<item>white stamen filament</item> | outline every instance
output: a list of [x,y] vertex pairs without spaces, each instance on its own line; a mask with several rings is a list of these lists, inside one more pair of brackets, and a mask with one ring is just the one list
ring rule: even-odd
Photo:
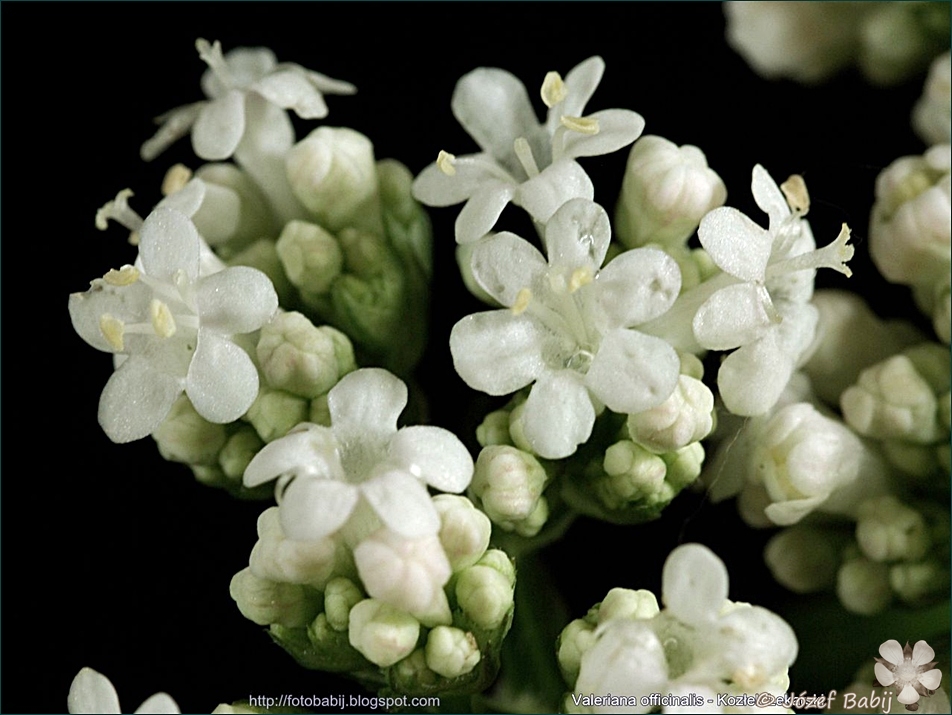
[[599,123],[596,118],[588,117],[575,117],[564,115],[560,117],[560,124],[571,131],[587,135],[596,135],[599,131]]
[[454,164],[456,159],[455,155],[449,153],[445,151],[441,150],[438,155],[436,163],[441,172],[448,176],[453,176],[457,173]]
[[528,177],[532,178],[539,175],[539,170],[527,140],[523,137],[520,137],[515,140],[513,145],[515,153]]
[[838,236],[835,240],[823,248],[782,260],[768,265],[766,275],[768,279],[775,275],[802,270],[807,270],[823,268],[830,268],[850,277],[852,273],[850,268],[845,264],[854,256],[854,247],[848,244],[851,232],[848,226],[844,223]]
[[549,71],[545,76],[541,89],[541,98],[547,107],[551,108],[561,101],[566,97],[567,93],[563,80],[559,73],[554,71]]
[[132,231],[138,231],[143,223],[143,219],[133,210],[128,206],[128,198],[134,195],[131,189],[126,188],[118,192],[116,198],[102,206],[96,213],[95,222],[96,228],[100,230],[106,230],[108,226],[108,220],[112,219]]

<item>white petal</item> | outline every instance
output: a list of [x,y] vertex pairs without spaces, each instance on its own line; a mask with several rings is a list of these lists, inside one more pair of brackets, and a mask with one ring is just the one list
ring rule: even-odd
[[639,114],[630,110],[618,109],[610,109],[597,112],[587,117],[598,122],[599,130],[596,134],[586,134],[566,129],[558,134],[562,142],[561,154],[553,147],[554,156],[571,159],[576,157],[604,155],[618,150],[634,142],[643,132],[646,120]]
[[[276,65],[276,57],[270,49],[263,47],[240,47],[231,50],[225,54],[224,58],[229,72],[238,86],[246,86],[273,70]],[[201,86],[207,96],[215,97],[224,94],[227,89],[212,70],[207,69],[201,79]]]
[[677,619],[688,625],[700,626],[716,619],[720,610],[727,598],[729,581],[727,569],[722,561],[708,548],[699,544],[685,544],[674,549],[667,558],[662,571],[662,597],[664,603]]
[[155,207],[171,208],[191,218],[200,208],[209,187],[205,182],[198,178],[192,178],[184,187],[163,199]]
[[257,397],[259,383],[257,369],[248,354],[235,343],[207,331],[201,331],[195,353],[188,371],[185,390],[197,412],[206,419],[215,423],[227,423],[236,420],[246,412]]
[[767,310],[767,305],[775,315],[769,295],[763,286],[752,283],[741,283],[728,286],[717,291],[701,305],[694,317],[692,326],[695,337],[700,345],[711,350],[726,350],[750,343],[762,337],[767,329],[775,324]]
[[440,207],[453,205],[469,199],[479,188],[488,182],[497,181],[512,180],[489,154],[476,154],[457,157],[453,162],[455,173],[451,176],[446,174],[435,162],[426,167],[415,179],[412,186],[412,194],[419,201],[429,206]]
[[567,94],[561,106],[560,113],[572,116],[582,116],[586,105],[595,91],[602,78],[605,68],[605,61],[600,56],[593,56],[576,65],[566,76],[564,82]]
[[178,107],[157,118],[156,122],[162,124],[152,137],[141,145],[140,156],[145,161],[150,161],[156,157],[169,146],[187,133],[193,125],[206,102],[202,101]]
[[183,390],[182,379],[157,370],[151,359],[138,355],[131,355],[111,376],[102,393],[99,404],[99,423],[112,441],[122,443],[140,439],[152,433],[166,417],[174,402]]
[[[79,336],[94,348],[106,352],[116,352],[114,347],[104,337],[100,324],[103,314],[108,314],[124,322],[140,322],[147,312],[153,293],[141,280],[130,285],[119,287],[100,284],[84,293],[71,294],[68,301],[68,307],[73,327]],[[124,352],[137,352],[145,337],[127,333],[124,337]]]
[[924,687],[929,690],[937,690],[939,687],[942,673],[939,669],[935,668],[918,675],[918,682]]
[[72,681],[68,696],[67,705],[69,713],[73,714],[88,713],[121,713],[117,692],[107,677],[90,668],[84,666]]
[[905,705],[910,705],[917,702],[920,698],[919,694],[911,685],[906,684],[897,696],[897,701]]
[[[597,641],[581,656],[579,676],[575,686],[577,694],[606,694],[625,695],[639,698],[653,692],[668,692],[669,674],[663,646],[658,637],[644,621],[639,621],[620,618],[609,620],[596,631]],[[602,706],[597,712],[626,713],[649,713],[650,707],[614,707]]]
[[[267,185],[271,181],[287,181],[286,167],[283,157],[292,146],[295,140],[293,125],[287,112],[256,93],[245,94],[243,111],[245,131],[239,138],[241,142],[232,150],[240,159],[243,166],[253,177],[259,185]],[[269,170],[277,174],[274,179],[269,179]],[[273,193],[276,189],[269,187]]]
[[545,224],[558,208],[571,199],[577,198],[594,199],[594,187],[589,177],[579,164],[571,159],[552,163],[537,176],[523,183],[518,189],[513,199],[514,203],[522,207],[537,221]]
[[626,329],[620,329],[609,332],[604,336],[590,368],[585,377],[585,383],[589,390],[613,412],[632,414],[649,409],[659,404],[669,397],[677,385],[680,367],[680,361],[674,349],[663,339]]
[[300,117],[306,119],[319,119],[327,116],[328,108],[320,92],[301,74],[292,70],[285,70],[275,72],[261,79],[252,85],[250,89],[257,92],[270,102],[284,109],[292,109]]
[[496,68],[479,68],[461,77],[456,86],[451,101],[452,113],[483,150],[498,158],[509,157],[513,152],[513,142],[520,137],[528,138],[538,130],[539,123],[523,83],[508,71]]
[[354,509],[360,496],[357,486],[331,480],[300,477],[293,480],[284,492],[280,505],[281,526],[288,539],[302,541],[317,541],[333,533],[346,523]]
[[315,71],[304,69],[305,75],[318,91],[324,94],[345,95],[350,95],[356,93],[357,89],[353,84],[345,81],[335,79],[321,73]]
[[393,531],[408,538],[416,538],[437,533],[440,527],[439,516],[426,489],[418,479],[405,472],[394,470],[375,477],[361,484],[359,488],[363,495],[386,526]]
[[471,196],[457,217],[455,224],[455,235],[458,243],[469,243],[480,239],[490,232],[507,204],[511,201],[516,190],[512,185],[501,181],[491,180],[478,188]]
[[272,318],[278,308],[278,298],[271,280],[259,270],[244,266],[235,266],[203,278],[199,283],[197,293],[198,310],[203,331],[207,328],[226,334],[248,333],[259,329]]
[[759,226],[744,214],[731,207],[719,207],[709,212],[702,218],[698,231],[700,242],[716,265],[726,272],[745,281],[763,282],[773,243],[770,233]]
[[677,263],[665,252],[652,248],[640,248],[627,251],[614,258],[599,273],[596,279],[596,294],[599,306],[609,327],[631,327],[651,320],[665,313],[672,305],[680,292],[681,276]]
[[887,661],[896,666],[901,665],[904,661],[904,654],[902,645],[896,639],[891,639],[881,644],[879,651],[880,655]]
[[333,430],[339,442],[348,446],[355,446],[361,442],[391,437],[397,430],[397,421],[407,403],[407,388],[404,382],[386,370],[378,368],[365,368],[353,372],[342,378],[328,394],[328,405]]
[[249,488],[257,486],[285,474],[295,474],[299,476],[333,478],[342,473],[336,452],[337,444],[332,429],[316,425],[306,425],[266,445],[257,453],[248,465],[244,473],[243,482]]
[[545,225],[545,235],[544,239],[549,263],[554,266],[566,266],[570,268],[588,267],[594,272],[600,268],[607,252],[611,237],[611,227],[607,213],[601,206],[590,200],[581,198],[567,201],[555,212]]
[[764,514],[775,524],[781,526],[790,526],[797,523],[814,510],[828,498],[828,494],[798,499],[792,499],[770,504],[764,508]]
[[177,704],[172,697],[165,693],[156,693],[143,702],[135,711],[136,715],[175,715],[181,712]]
[[874,667],[874,672],[877,680],[882,687],[888,687],[897,681],[894,673],[881,663],[876,663]]
[[933,648],[927,644],[925,640],[921,640],[916,642],[913,648],[912,659],[912,664],[917,667],[921,666],[932,661],[935,657],[935,652]]
[[201,109],[192,130],[192,142],[195,153],[201,158],[211,161],[227,159],[234,153],[245,131],[245,94],[238,90],[231,90],[224,95],[205,104]]
[[570,456],[591,434],[595,419],[595,410],[587,390],[581,383],[576,374],[567,370],[544,372],[533,386],[526,402],[522,419],[523,433],[535,452],[544,458],[559,459]]
[[400,429],[390,443],[388,451],[391,459],[415,477],[442,491],[457,493],[462,492],[469,484],[473,474],[474,466],[472,458],[465,446],[453,433],[439,427],[427,426],[414,426]]
[[471,388],[493,395],[507,395],[531,383],[545,368],[542,353],[543,342],[547,336],[547,330],[529,315],[514,315],[509,309],[472,314],[458,321],[451,332],[450,347],[456,371]]
[[790,209],[783,194],[776,183],[765,169],[759,164],[754,167],[752,174],[752,182],[751,187],[753,196],[757,204],[769,217],[769,225],[771,229],[776,229],[791,213]]
[[145,220],[140,230],[139,256],[145,273],[149,276],[170,282],[177,271],[182,270],[190,280],[195,280],[199,274],[201,249],[198,231],[188,217],[173,209],[164,207],[153,210]]
[[471,269],[478,284],[491,296],[504,306],[512,306],[520,290],[528,287],[532,288],[547,269],[547,263],[541,253],[527,241],[512,233],[501,232],[475,244],[471,256]]

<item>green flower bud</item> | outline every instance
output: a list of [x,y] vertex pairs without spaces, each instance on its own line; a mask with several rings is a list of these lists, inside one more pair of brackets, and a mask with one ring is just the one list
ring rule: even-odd
[[481,447],[487,447],[493,445],[512,445],[512,439],[510,435],[510,410],[502,409],[488,413],[476,430],[476,438]]
[[475,507],[471,501],[465,497],[449,494],[443,494],[433,497],[432,502],[440,517],[441,524],[439,538],[454,573],[474,564],[484,555],[489,543],[492,527],[489,518]]
[[891,602],[893,595],[889,580],[889,567],[883,563],[870,561],[864,558],[857,558],[848,561],[841,566],[837,575],[836,592],[845,609],[861,615],[872,615],[885,609]]
[[399,692],[415,692],[435,687],[441,682],[441,677],[427,666],[424,649],[418,648],[407,657],[395,664],[390,671],[390,676],[395,689]]
[[341,274],[344,263],[344,256],[337,239],[318,225],[297,220],[292,220],[286,224],[276,244],[276,249],[282,265],[291,283],[303,292],[310,294],[323,294],[328,292],[334,282]]
[[903,602],[915,606],[920,605],[932,599],[948,593],[950,578],[949,569],[938,562],[933,560],[916,563],[902,563],[891,566],[889,572],[889,582],[893,590]]
[[245,568],[233,577],[230,584],[230,594],[244,617],[259,625],[279,624],[289,628],[303,627],[315,617],[319,608],[304,586],[297,584],[279,583],[259,578],[252,574],[250,568]]
[[366,658],[375,664],[383,668],[389,667],[409,655],[414,649],[419,638],[420,624],[415,618],[384,603],[373,599],[365,599],[357,604],[351,609],[348,630],[349,643]]
[[366,659],[350,644],[347,631],[340,631],[331,627],[325,613],[321,613],[308,625],[302,639],[300,631],[279,630],[272,625],[271,632],[272,637],[295,657],[305,668],[345,673],[367,670],[370,666]]
[[352,346],[345,335],[330,326],[315,327],[308,318],[298,312],[281,312],[262,328],[257,347],[257,357],[262,371],[270,387],[283,390],[302,397],[314,398],[330,390],[342,376],[356,368]]
[[859,63],[863,72],[872,82],[883,85],[895,84],[925,69],[933,57],[948,48],[949,13],[947,6],[940,4],[909,5],[899,4],[875,4],[876,10],[865,15],[859,25],[860,43]]
[[243,250],[231,256],[227,261],[229,266],[247,266],[255,268],[265,273],[272,282],[279,299],[279,305],[288,305],[292,300],[295,290],[285,271],[277,251],[275,241],[271,239],[259,239]]
[[630,441],[624,440],[611,446],[606,450],[603,462],[603,468],[607,476],[596,483],[596,490],[600,499],[609,509],[620,509],[630,502],[657,496],[663,490],[667,467],[662,459]]
[[665,401],[653,408],[640,413],[629,415],[627,425],[632,441],[657,454],[676,450],[701,440],[709,434],[713,426],[714,397],[709,388],[698,379],[681,374],[674,391]]
[[218,457],[219,464],[225,476],[234,481],[240,481],[247,466],[264,444],[252,427],[242,426],[228,438],[221,450]]
[[541,496],[536,503],[535,507],[531,513],[523,520],[516,523],[513,530],[522,537],[530,538],[538,534],[547,521],[549,516],[549,508],[548,501],[545,496]]
[[287,539],[281,526],[278,507],[269,507],[257,519],[258,540],[252,549],[249,564],[252,574],[259,578],[273,581],[308,585],[318,590],[323,590],[340,563],[350,556],[340,553],[346,549],[333,536],[311,541],[296,541]]
[[309,415],[309,404],[307,400],[283,391],[261,387],[255,401],[247,412],[246,417],[263,441],[268,442],[283,436],[294,426],[307,420]]
[[513,530],[519,522],[526,520],[534,511],[547,481],[547,475],[544,469],[532,455],[512,447],[499,445],[486,447],[482,449],[476,461],[474,474],[470,487],[470,493],[479,501],[489,518],[506,530]]
[[186,395],[182,394],[173,404],[168,415],[152,435],[156,442],[160,453],[166,460],[188,464],[212,466],[217,463],[218,454],[225,443],[228,433],[225,425],[212,423],[199,416]]
[[229,479],[218,465],[208,466],[210,465],[190,465],[193,475],[198,482],[207,486],[214,487],[226,487],[229,483]]
[[463,570],[459,575],[455,589],[457,601],[463,611],[478,627],[488,630],[493,629],[501,625],[513,606],[513,586],[503,573],[489,566],[477,564]]
[[510,585],[514,585],[516,578],[516,571],[512,560],[504,551],[497,549],[490,549],[477,561],[478,565],[489,567],[497,571],[504,576]]
[[470,673],[480,660],[480,653],[479,646],[473,634],[458,628],[440,625],[430,631],[425,648],[426,664],[430,669],[446,678],[454,678]]
[[648,619],[652,618],[660,612],[656,597],[652,592],[643,589],[635,590],[623,588],[612,588],[602,601],[598,610],[597,623],[601,624],[613,618]]
[[859,505],[856,537],[859,547],[870,560],[881,562],[902,561],[917,561],[924,557],[930,548],[931,541],[925,520],[919,512],[903,504],[893,496],[887,495],[865,501]]
[[798,525],[783,530],[771,538],[765,547],[764,558],[774,577],[781,585],[797,593],[811,593],[830,588],[835,584],[841,561],[841,552],[849,537],[837,531],[803,525]]
[[365,597],[357,585],[347,578],[337,577],[328,582],[324,594],[324,610],[329,626],[335,630],[340,631],[348,631],[350,610]]
[[326,394],[314,398],[310,403],[308,421],[319,425],[331,427],[331,418]]
[[557,656],[561,672],[567,683],[573,688],[580,670],[581,658],[595,643],[595,625],[581,619],[575,619],[565,627],[558,638],[557,647]]
[[377,174],[372,143],[366,136],[352,129],[322,126],[316,129],[288,151],[286,161],[289,181],[294,194],[315,217],[318,222],[333,232],[347,226],[362,225],[371,230],[379,230],[379,207]]
[[701,472],[706,452],[700,442],[694,442],[682,448],[660,455],[667,468],[665,480],[676,492],[695,481]]

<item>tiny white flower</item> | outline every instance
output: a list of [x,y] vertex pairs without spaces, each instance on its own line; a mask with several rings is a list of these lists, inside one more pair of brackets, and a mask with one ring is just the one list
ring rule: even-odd
[[356,90],[351,84],[330,78],[292,63],[278,63],[273,53],[265,48],[238,48],[223,56],[220,43],[199,39],[195,43],[200,56],[209,66],[201,81],[202,88],[209,99],[176,108],[157,118],[162,125],[155,136],[142,145],[141,156],[148,162],[191,129],[194,152],[205,160],[224,160],[234,153],[246,131],[246,126],[260,119],[260,102],[266,102],[282,109],[293,109],[298,116],[307,119],[326,117],[328,110],[322,94],[353,94]]
[[669,396],[677,384],[680,362],[673,348],[663,340],[632,329],[662,314],[673,304],[680,287],[680,273],[674,260],[658,249],[645,248],[629,250],[601,269],[610,241],[610,227],[606,211],[591,201],[575,199],[562,206],[546,224],[545,237],[549,261],[525,240],[509,232],[497,234],[478,245],[473,252],[473,273],[485,290],[507,309],[472,314],[456,323],[449,342],[457,371],[470,387],[494,395],[505,395],[533,383],[521,417],[523,434],[534,452],[546,458],[564,458],[589,438],[597,413],[604,404],[618,413],[633,413],[654,407]]
[[343,528],[355,514],[359,533],[352,547],[381,523],[404,538],[417,538],[438,533],[441,523],[425,485],[445,491],[460,493],[470,483],[474,463],[464,445],[449,431],[433,426],[414,426],[397,429],[397,419],[407,403],[407,386],[390,372],[369,367],[346,375],[327,395],[331,427],[303,423],[286,436],[268,444],[254,458],[244,473],[244,484],[250,488],[282,476],[277,489],[280,506],[281,525],[288,538],[299,540],[319,540]]
[[584,108],[602,78],[605,62],[596,55],[578,65],[563,80],[555,71],[548,74],[542,88],[542,98],[549,108],[546,121],[539,124],[524,84],[509,72],[496,68],[479,68],[465,75],[457,84],[451,103],[454,115],[480,147],[482,153],[456,157],[442,151],[437,161],[424,169],[414,182],[413,193],[419,201],[432,206],[447,206],[467,201],[456,222],[456,237],[459,244],[478,240],[490,231],[507,204],[512,202],[526,209],[535,220],[544,224],[565,201],[574,198],[593,199],[594,189],[589,177],[574,159],[610,153],[633,142],[644,129],[644,118],[630,110],[610,109],[583,116]]
[[277,308],[277,296],[269,279],[262,272],[246,267],[231,267],[209,275],[202,275],[202,241],[188,217],[171,208],[159,207],[142,223],[137,265],[109,271],[103,278],[94,280],[89,291],[70,295],[69,309],[75,331],[89,344],[100,350],[127,357],[108,381],[99,403],[99,423],[114,442],[127,442],[144,437],[156,429],[184,390],[198,414],[213,423],[233,422],[248,410],[258,393],[258,373],[249,355],[231,339],[235,335],[254,331],[270,320]]
[[888,640],[878,648],[882,658],[878,658],[874,669],[877,680],[884,687],[894,686],[898,692],[897,700],[907,706],[917,703],[921,696],[928,696],[938,689],[941,678],[941,671],[935,667],[935,652],[924,640],[920,640],[911,649],[908,643],[903,647],[895,640]]
[[[100,673],[88,667],[83,667],[71,682],[67,703],[68,711],[71,715],[89,714],[118,714],[122,712],[116,691],[110,680]],[[176,714],[181,712],[174,700],[167,693],[157,693],[146,700],[134,711],[138,714],[153,714],[157,715]]]

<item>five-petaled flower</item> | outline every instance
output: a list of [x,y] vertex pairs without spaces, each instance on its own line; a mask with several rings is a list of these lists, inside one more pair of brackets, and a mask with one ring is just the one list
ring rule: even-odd
[[[118,714],[122,712],[116,691],[109,679],[100,673],[88,667],[83,667],[72,681],[68,696],[67,707],[69,714],[76,715],[88,713],[109,714]],[[181,712],[175,701],[167,693],[156,693],[147,699],[136,709],[135,713],[160,715],[169,714],[177,714]]]
[[512,233],[499,233],[477,244],[472,255],[472,273],[485,291],[507,308],[468,315],[456,324],[449,340],[456,370],[470,387],[494,395],[506,395],[533,383],[522,416],[523,433],[537,455],[559,459],[570,455],[590,436],[597,413],[605,406],[618,413],[637,413],[658,405],[670,395],[677,384],[680,363],[676,351],[664,340],[632,329],[661,315],[674,303],[682,280],[676,262],[659,249],[643,248],[626,251],[601,269],[610,241],[609,218],[602,207],[586,199],[574,199],[559,209],[544,227],[548,261],[526,241]]
[[935,651],[923,640],[918,641],[913,648],[907,643],[904,648],[897,640],[892,639],[881,644],[879,651],[883,658],[876,658],[875,675],[880,684],[885,687],[895,686],[898,693],[897,700],[905,705],[907,710],[916,710],[915,705],[922,696],[930,696],[939,686],[942,671],[934,667]]
[[99,403],[99,421],[107,435],[115,442],[130,442],[152,433],[164,419],[183,390],[199,414],[213,423],[233,422],[248,410],[258,393],[258,372],[249,355],[230,338],[236,334],[253,332],[269,321],[277,309],[278,299],[271,282],[264,273],[249,267],[231,267],[204,276],[202,269],[202,240],[189,218],[173,208],[158,207],[145,219],[140,231],[139,256],[135,264],[109,271],[103,278],[92,281],[89,291],[70,295],[69,310],[75,330],[89,345],[124,358],[105,386]]

